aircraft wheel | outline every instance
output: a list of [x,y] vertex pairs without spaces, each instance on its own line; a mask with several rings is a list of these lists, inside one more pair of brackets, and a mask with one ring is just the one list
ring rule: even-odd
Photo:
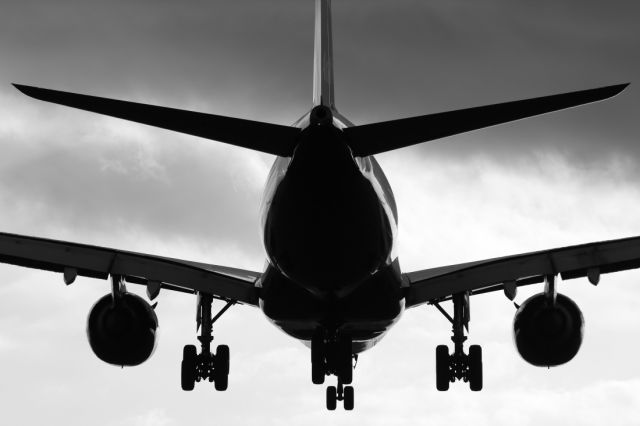
[[217,348],[215,362],[215,368],[221,372],[219,374],[228,375],[230,370],[230,351],[228,345],[219,345]]
[[344,401],[343,400],[345,410],[353,410],[354,406],[354,388],[351,386],[346,386],[343,391],[343,395]]
[[448,391],[450,383],[449,354],[449,350],[448,346],[444,345],[438,345],[436,348],[436,387],[438,391]]
[[469,370],[468,368],[469,375],[469,379],[470,389],[473,391],[478,391],[482,390],[483,384],[482,354],[481,346],[477,345],[471,345],[469,348],[469,353],[468,357],[469,363]]
[[197,353],[195,345],[186,345],[183,349],[183,359],[181,365],[181,385],[183,390],[188,391],[192,391],[194,388],[196,376],[196,369]]
[[337,406],[337,390],[335,386],[329,386],[326,390],[326,406],[328,410],[335,410]]
[[214,387],[216,391],[223,391],[227,390],[228,386],[228,375],[229,374],[225,375],[219,374],[221,375],[217,375],[214,381]]
[[228,379],[230,363],[230,356],[229,347],[226,345],[219,345],[217,348],[214,367],[214,371],[215,377],[214,382],[214,386],[217,391],[225,391],[228,386]]

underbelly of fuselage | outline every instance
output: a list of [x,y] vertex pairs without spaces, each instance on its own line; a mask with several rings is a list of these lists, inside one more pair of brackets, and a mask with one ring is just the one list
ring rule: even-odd
[[299,145],[290,161],[283,159],[277,161],[270,177],[263,216],[264,245],[268,256],[269,264],[259,283],[261,287],[261,307],[268,318],[286,333],[303,341],[309,341],[318,327],[350,335],[355,353],[374,345],[398,319],[404,307],[400,272],[394,248],[397,227],[395,205],[388,183],[374,159],[355,160],[346,146],[336,137],[335,130],[319,128]]
[[318,328],[348,334],[352,339],[354,353],[359,353],[373,346],[390,328],[400,317],[404,309],[404,298],[402,292],[398,262],[397,261],[381,269],[364,281],[345,297],[322,297],[309,291],[286,277],[272,266],[268,266],[260,281],[261,290],[260,307],[273,324],[291,336],[308,343]]

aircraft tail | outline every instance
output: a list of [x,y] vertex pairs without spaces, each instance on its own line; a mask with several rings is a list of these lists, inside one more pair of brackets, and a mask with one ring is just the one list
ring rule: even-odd
[[335,111],[333,72],[333,60],[332,37],[331,12],[331,0],[315,0],[315,21],[314,56],[313,106],[324,105]]
[[[331,0],[315,0],[315,34],[313,106],[325,106],[331,110],[335,125],[343,129],[346,140],[354,156],[368,156],[466,132],[602,100],[615,96],[629,85],[621,84],[593,89],[504,103],[464,109],[358,126],[354,125],[336,111],[334,95],[331,8]],[[293,127],[124,101],[52,90],[16,84],[16,88],[31,97],[42,100],[188,134],[222,142],[283,157],[292,156],[308,115],[303,116]]]

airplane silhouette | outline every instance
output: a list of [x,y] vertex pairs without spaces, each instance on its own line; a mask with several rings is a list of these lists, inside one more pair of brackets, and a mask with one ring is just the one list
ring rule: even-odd
[[[452,324],[453,353],[446,344],[436,347],[436,388],[445,392],[454,381],[466,381],[474,392],[483,389],[482,352],[480,345],[463,346],[468,334],[470,297],[500,290],[512,301],[521,286],[544,283],[544,290],[519,305],[513,324],[516,349],[527,362],[537,366],[556,366],[570,361],[580,348],[584,323],[580,309],[571,299],[557,292],[557,279],[586,278],[596,286],[602,274],[640,267],[640,237],[586,244],[402,273],[397,254],[397,209],[392,190],[374,155],[452,135],[610,98],[625,89],[625,84],[364,125],[354,125],[338,112],[334,100],[330,0],[316,0],[313,107],[291,126],[286,126],[19,85],[14,87],[33,98],[172,130],[271,154],[277,157],[267,180],[261,210],[263,239],[268,261],[265,270],[261,272],[0,232],[0,262],[62,273],[65,284],[72,284],[77,276],[110,279],[112,291],[97,301],[88,316],[87,335],[94,353],[106,363],[135,367],[149,358],[155,349],[158,320],[152,303],[162,289],[197,295],[199,346],[184,346],[180,384],[184,390],[192,390],[197,382],[209,379],[220,392],[228,388],[230,347],[221,344],[212,352],[213,324],[235,303],[259,307],[276,327],[310,347],[312,383],[323,384],[327,376],[336,376],[337,384],[326,388],[326,406],[333,411],[341,400],[346,410],[354,408],[353,366],[359,354],[374,346],[397,321],[405,309],[425,304],[434,305]],[[127,291],[126,283],[145,285],[149,301]],[[214,316],[212,309],[213,298],[227,302],[223,309]],[[452,315],[440,305],[446,300],[453,303]]]

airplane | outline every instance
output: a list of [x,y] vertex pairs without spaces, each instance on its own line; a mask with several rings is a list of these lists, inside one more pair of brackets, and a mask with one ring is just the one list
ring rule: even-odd
[[[199,348],[186,344],[181,365],[181,387],[186,391],[194,389],[195,383],[209,380],[219,392],[228,389],[229,347],[221,344],[212,352],[213,324],[230,308],[237,304],[259,307],[273,324],[310,348],[312,383],[323,384],[328,376],[335,376],[337,383],[326,388],[326,407],[335,411],[340,400],[346,410],[354,409],[353,367],[359,355],[376,345],[407,309],[427,304],[435,306],[452,324],[453,353],[445,344],[436,347],[436,389],[445,392],[454,381],[467,382],[473,392],[483,388],[482,349],[478,344],[465,347],[470,319],[469,312],[471,296],[500,291],[513,301],[520,286],[544,284],[544,290],[519,305],[514,321],[515,348],[528,363],[546,368],[571,361],[581,346],[584,321],[577,304],[557,291],[558,277],[566,280],[583,277],[598,285],[602,274],[640,267],[640,237],[606,241],[408,272],[401,270],[397,252],[397,208],[391,188],[374,155],[478,129],[610,98],[625,90],[626,84],[357,126],[340,114],[334,103],[331,15],[330,0],[316,0],[313,107],[291,126],[285,126],[58,91],[15,84],[16,88],[33,98],[197,136],[274,155],[276,159],[267,181],[260,213],[267,264],[261,272],[0,232],[0,262],[61,273],[66,284],[72,284],[78,276],[111,280],[111,291],[92,306],[87,322],[88,341],[97,358],[118,366],[137,366],[149,358],[156,347],[158,322],[153,303],[161,291],[175,291],[196,295]],[[148,300],[127,291],[127,284],[146,286]],[[214,298],[226,302],[221,311],[213,315],[212,306]],[[451,315],[441,304],[450,301],[454,307]]]

